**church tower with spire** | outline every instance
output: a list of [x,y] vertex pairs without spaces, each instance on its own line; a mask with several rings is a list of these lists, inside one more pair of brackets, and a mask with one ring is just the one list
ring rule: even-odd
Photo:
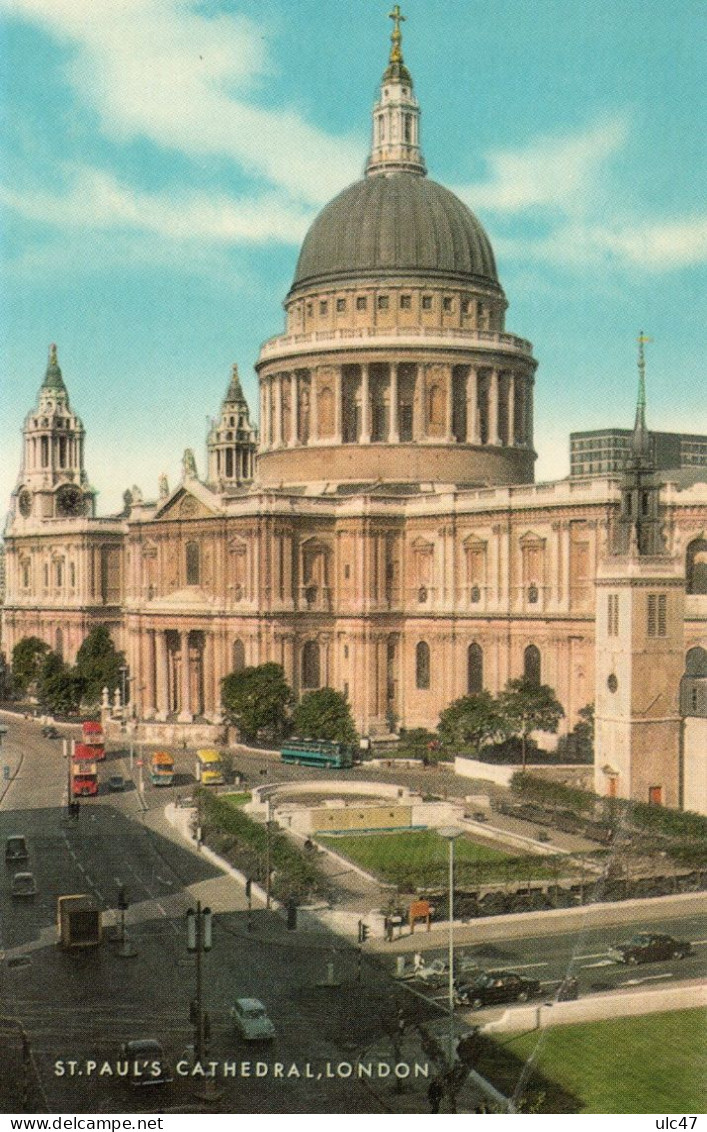
[[16,518],[33,523],[44,520],[92,517],[95,513],[95,491],[90,487],[84,465],[84,429],[81,421],[71,408],[68,394],[58,362],[56,344],[51,344],[47,368],[39,393],[37,405],[26,417],[23,432],[22,460],[17,485],[13,494],[13,511]]
[[648,340],[641,331],[638,338],[639,385],[635,423],[621,483],[621,504],[612,549],[598,568],[596,580],[596,682],[595,785],[596,793],[675,807],[682,806],[681,727],[678,698],[683,667],[685,580],[681,562],[667,552],[663,539],[659,483],[646,421],[645,364],[644,345]]
[[207,440],[208,464],[208,483],[221,489],[243,486],[253,482],[257,447],[257,429],[251,424],[248,404],[243,393],[238,374],[238,367],[234,363],[228,389],[222,403],[219,421],[213,421]]
[[120,641],[123,564],[123,526],[119,518],[96,518],[96,491],[91,487],[84,465],[84,425],[72,408],[58,360],[56,346],[51,344],[46,372],[35,405],[25,418],[20,470],[4,534],[7,565],[7,591],[4,605],[3,644],[9,658],[16,643],[26,636],[38,636],[66,661],[72,663],[83,640],[97,622],[108,624]]

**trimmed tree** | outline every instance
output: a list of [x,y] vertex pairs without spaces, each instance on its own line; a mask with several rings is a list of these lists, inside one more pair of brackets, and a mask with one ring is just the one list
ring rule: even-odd
[[40,703],[53,714],[70,714],[77,711],[80,703],[82,686],[75,670],[70,668],[57,653],[50,651],[44,659],[37,683],[37,692]]
[[100,702],[103,688],[107,687],[111,695],[121,684],[121,669],[125,664],[125,654],[116,649],[107,625],[99,624],[93,628],[80,647],[77,654],[75,671],[83,689],[83,699],[86,704],[95,704]]
[[12,651],[12,680],[15,691],[21,695],[25,695],[35,686],[40,674],[44,660],[51,649],[46,642],[35,636],[23,638],[17,642]]
[[358,738],[348,701],[342,693],[330,687],[326,687],[306,693],[295,708],[293,716],[293,728],[298,735],[315,739],[330,740],[351,745],[357,743]]
[[463,748],[471,746],[478,755],[487,743],[502,741],[509,733],[507,722],[500,709],[498,701],[486,690],[477,694],[463,696],[455,701],[441,713],[438,730],[443,747]]
[[522,744],[522,767],[525,772],[527,740],[533,731],[556,733],[560,719],[564,717],[564,710],[555,696],[554,691],[550,686],[536,683],[525,678],[517,678],[509,681],[504,692],[499,697],[499,707],[509,734],[520,736]]
[[242,737],[247,740],[256,740],[259,732],[265,730],[276,740],[285,734],[289,725],[289,710],[293,701],[293,693],[286,681],[282,665],[271,662],[259,666],[246,668],[236,673],[231,673],[221,681],[221,695],[222,705],[228,722],[237,726]]

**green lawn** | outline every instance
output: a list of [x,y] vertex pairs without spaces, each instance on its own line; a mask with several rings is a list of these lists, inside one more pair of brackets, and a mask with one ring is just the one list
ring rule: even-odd
[[[594,1114],[638,1114],[642,1113],[699,1114],[705,1112],[707,1069],[705,1053],[707,1034],[707,1010],[693,1009],[576,1025],[569,1025],[496,1040],[506,1053],[512,1053],[527,1064],[529,1059],[541,1074],[582,1100],[582,1111]],[[533,1097],[532,1077],[526,1091]]]
[[[445,884],[448,876],[448,842],[435,831],[372,834],[316,835],[319,841],[384,880],[410,891],[416,888]],[[519,858],[478,843],[462,835],[455,842],[455,880],[457,885],[526,880],[530,878],[552,878],[555,874],[553,867],[536,856]]]
[[244,805],[251,801],[251,792],[240,792],[221,795],[222,800],[233,806],[239,807]]

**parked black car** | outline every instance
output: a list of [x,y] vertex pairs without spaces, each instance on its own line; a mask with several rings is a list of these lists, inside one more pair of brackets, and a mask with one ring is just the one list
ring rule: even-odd
[[608,953],[610,957],[618,962],[634,965],[641,963],[664,960],[672,958],[681,959],[692,953],[692,944],[688,941],[675,939],[669,935],[646,933],[640,933],[628,940],[617,944],[611,947]]
[[56,739],[60,738],[60,734],[57,728],[53,725],[46,725],[42,727],[41,735],[46,738]]
[[493,970],[481,973],[468,982],[460,980],[457,986],[457,997],[459,1002],[474,1009],[480,1009],[485,1006],[505,1002],[524,1002],[540,993],[540,984],[538,980],[527,978],[515,972],[503,970]]

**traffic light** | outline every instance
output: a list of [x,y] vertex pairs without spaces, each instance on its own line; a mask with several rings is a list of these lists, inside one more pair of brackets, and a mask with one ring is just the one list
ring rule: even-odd
[[366,942],[370,934],[370,927],[362,921],[358,920],[358,943],[362,944]]
[[121,885],[118,891],[117,905],[120,910],[126,910],[129,906],[129,902],[127,894],[127,890],[125,886]]

